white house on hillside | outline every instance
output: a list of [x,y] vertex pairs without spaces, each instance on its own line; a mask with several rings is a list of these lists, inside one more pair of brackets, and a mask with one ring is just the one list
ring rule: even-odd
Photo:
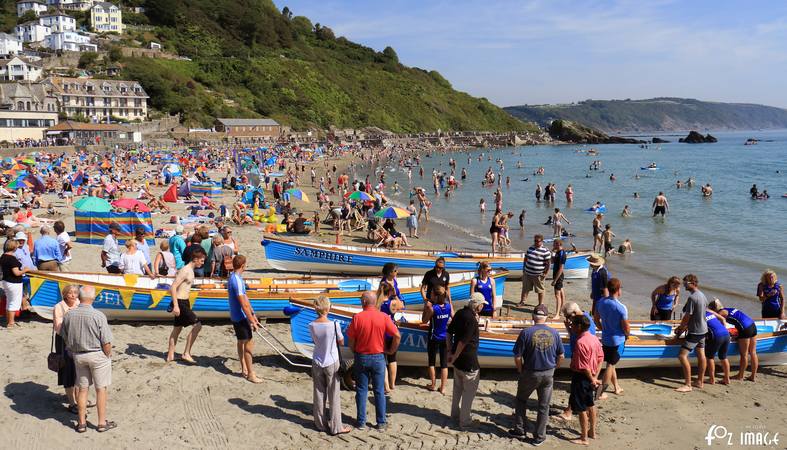
[[28,11],[33,11],[37,17],[42,13],[45,13],[47,10],[47,4],[42,0],[21,0],[17,2],[17,13],[18,17],[22,16]]
[[42,25],[37,21],[31,21],[16,26],[15,31],[18,39],[19,39],[23,42],[37,42],[42,41],[53,32],[50,27]]
[[97,51],[97,45],[92,43],[91,42],[90,37],[71,31],[67,32],[53,33],[45,38],[44,46],[52,50],[71,51],[77,52],[90,51],[94,52]]
[[13,57],[12,59],[0,60],[0,81],[38,81],[42,75],[42,67],[38,64],[32,62],[26,59],[19,57]]
[[0,33],[0,56],[4,56],[20,54],[22,53],[23,49],[22,41],[15,36],[5,33]]
[[72,31],[76,31],[76,21],[73,17],[60,13],[48,15],[41,15],[39,19],[40,24],[51,28],[51,32],[54,33]]
[[47,0],[48,5],[64,10],[72,10],[87,11],[92,7],[95,2],[92,0]]

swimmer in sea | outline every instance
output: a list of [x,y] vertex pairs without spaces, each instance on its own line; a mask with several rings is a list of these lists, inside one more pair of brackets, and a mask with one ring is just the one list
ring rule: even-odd
[[618,248],[618,253],[621,254],[629,253],[633,253],[633,248],[630,239],[625,239],[625,240]]
[[625,205],[621,213],[621,216],[624,217],[630,217],[631,215],[629,205]]
[[525,229],[525,221],[526,211],[523,209],[520,214],[519,217],[519,222],[520,228],[523,232]]
[[659,193],[655,198],[652,204],[653,212],[653,217],[654,217],[660,214],[663,218],[669,210],[669,205],[666,197],[663,192],[659,192]]

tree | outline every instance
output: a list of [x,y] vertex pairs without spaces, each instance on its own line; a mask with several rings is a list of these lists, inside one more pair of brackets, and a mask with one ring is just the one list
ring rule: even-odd
[[22,16],[18,17],[17,22],[17,24],[21,24],[26,23],[31,21],[35,21],[39,18],[38,17],[33,10],[27,10]]
[[318,39],[325,41],[330,41],[335,40],[335,35],[333,31],[328,27],[322,27],[318,22],[315,26],[315,32]]
[[393,48],[389,46],[387,46],[382,52],[386,59],[395,63],[399,63],[398,55],[397,54]]
[[290,20],[293,18],[293,15],[291,10],[286,6],[285,6],[282,11],[282,16],[289,21]]
[[115,62],[119,61],[123,58],[123,54],[121,48],[116,46],[112,46],[114,47],[111,47],[108,53],[108,57],[110,61]]
[[80,56],[78,63],[78,67],[82,69],[87,68],[91,66],[97,61],[98,57],[98,53],[94,52],[83,52]]

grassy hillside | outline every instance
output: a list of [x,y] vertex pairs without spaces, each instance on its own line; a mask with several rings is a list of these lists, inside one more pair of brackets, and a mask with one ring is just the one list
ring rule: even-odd
[[[484,99],[478,99],[457,91],[437,72],[407,67],[399,63],[396,53],[391,47],[379,52],[335,36],[330,28],[312,23],[307,17],[294,16],[286,7],[280,12],[270,0],[124,0],[123,6],[145,6],[145,15],[124,13],[124,22],[131,24],[123,38],[123,45],[146,45],[152,41],[161,43],[167,51],[188,58],[181,60],[127,58],[120,61],[125,70],[122,76],[139,80],[151,96],[151,105],[159,111],[182,114],[187,125],[209,126],[217,116],[242,117],[270,116],[297,129],[309,127],[353,127],[374,126],[399,132],[412,132],[436,130],[534,130],[536,125],[523,123]],[[16,22],[14,0],[0,0],[0,26],[9,31]]]
[[533,121],[540,124],[545,124],[554,119],[564,119],[582,123],[588,126],[608,132],[641,132],[687,130],[692,129],[738,129],[743,130],[777,128],[787,128],[787,110],[767,106],[750,104],[707,102],[692,99],[670,98],[656,98],[644,100],[619,100],[605,101],[591,100],[568,105],[513,106],[504,109],[512,115],[526,121]]

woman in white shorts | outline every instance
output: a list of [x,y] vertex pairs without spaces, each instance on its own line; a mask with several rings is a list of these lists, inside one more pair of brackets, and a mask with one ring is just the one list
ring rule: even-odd
[[14,322],[15,315],[21,308],[23,296],[23,287],[22,278],[24,274],[28,272],[27,268],[23,269],[21,263],[14,254],[18,246],[18,242],[13,240],[7,240],[3,247],[4,252],[0,259],[0,266],[3,278],[2,285],[6,300],[6,311],[7,327],[11,328],[19,325]]

